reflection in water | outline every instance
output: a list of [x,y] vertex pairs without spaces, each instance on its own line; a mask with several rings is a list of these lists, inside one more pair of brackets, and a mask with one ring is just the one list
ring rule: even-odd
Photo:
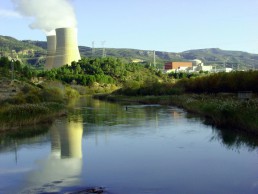
[[237,150],[243,147],[247,147],[250,151],[256,149],[258,144],[258,140],[256,137],[249,134],[238,132],[240,131],[233,131],[229,129],[224,129],[214,128],[213,131],[213,136],[211,139],[211,141],[217,141],[223,143],[221,144],[230,149],[232,149]]
[[178,109],[173,109],[172,111],[171,109],[171,114],[173,119],[175,120],[179,120],[179,119],[183,118],[184,115],[183,115],[181,111],[180,113]]
[[[30,192],[34,193],[43,192],[58,192],[60,189],[60,187],[65,187],[75,185],[77,185],[79,181],[79,177],[82,169],[82,144],[83,126],[81,117],[71,120],[65,118],[61,120],[56,121],[53,125],[50,130],[51,140],[51,153],[48,158],[38,161],[38,169],[30,173],[28,177],[28,181],[29,185],[26,185]],[[28,190],[26,189],[25,194]]]
[[[79,102],[74,101],[68,113],[68,118],[62,118],[55,122],[47,135],[15,140],[5,139],[1,141],[0,154],[0,193],[15,193],[10,191],[17,191],[16,193],[65,193],[94,185],[102,185],[109,188],[110,193],[151,193],[155,194],[174,193],[258,193],[257,174],[257,138],[246,138],[240,134],[224,130],[218,130],[202,124],[203,120],[178,108],[153,105],[128,105],[126,110],[122,105],[95,100],[83,97]],[[16,149],[18,153],[18,164],[15,163],[13,153]],[[81,150],[83,144],[87,150]],[[87,152],[87,158],[83,157]]]
[[56,154],[60,155],[60,158],[78,158],[78,159],[82,158],[82,154],[81,145],[83,130],[82,122],[80,121],[79,121],[70,120],[65,122],[61,121],[54,123],[52,128],[51,131],[51,143],[52,153],[56,153]]

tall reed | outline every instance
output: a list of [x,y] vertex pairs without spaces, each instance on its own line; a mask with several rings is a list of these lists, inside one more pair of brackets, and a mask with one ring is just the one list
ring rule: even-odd
[[42,121],[47,122],[52,121],[53,116],[56,115],[63,114],[64,112],[64,105],[59,103],[51,102],[43,102],[45,103],[33,104],[27,104],[11,105],[3,107],[0,111],[0,129],[4,130],[10,128],[18,128],[19,126],[31,124],[35,124]]

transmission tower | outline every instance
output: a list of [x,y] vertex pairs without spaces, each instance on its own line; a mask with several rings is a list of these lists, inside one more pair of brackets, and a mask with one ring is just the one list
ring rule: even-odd
[[156,66],[156,54],[154,49],[153,54],[153,62],[155,68]]
[[95,55],[95,43],[96,42],[92,41],[92,57],[96,56]]
[[106,41],[103,41],[101,42],[102,46],[102,56],[103,58],[106,57],[106,53],[105,46]]

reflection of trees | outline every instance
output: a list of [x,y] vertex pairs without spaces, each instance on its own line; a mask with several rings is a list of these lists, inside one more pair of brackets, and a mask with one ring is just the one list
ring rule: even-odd
[[[86,123],[93,124],[97,124],[103,126],[110,126],[122,124],[138,125],[143,123],[147,121],[155,119],[157,111],[157,107],[136,105],[137,106],[129,105],[127,107],[119,104],[96,100],[91,98],[86,98],[81,100],[81,103],[85,105],[85,109],[82,110],[83,117],[83,121]],[[132,123],[131,120],[132,118],[138,118],[133,121]]]
[[238,149],[244,146],[251,150],[255,149],[258,145],[258,139],[255,137],[251,135],[235,131],[232,131],[232,129],[223,129],[213,128],[214,135],[211,140],[214,140],[221,141],[223,144],[224,145],[230,149]]
[[189,113],[187,114],[187,118],[196,119],[208,126],[211,126],[213,131],[213,136],[211,139],[211,141],[218,141],[220,142],[228,148],[231,149],[239,149],[242,147],[246,147],[251,150],[255,149],[258,145],[258,141],[257,137],[252,135],[253,134],[244,133],[246,132],[235,130],[237,129],[230,129],[219,127],[214,126],[212,121],[208,118],[196,116],[195,114]]
[[0,134],[0,153],[3,152],[7,152],[19,149],[22,145],[31,145],[36,144],[40,142],[41,144],[46,143],[50,140],[46,138],[46,134],[50,128],[50,124],[41,124],[43,125],[29,126],[23,127],[16,131],[12,131]]

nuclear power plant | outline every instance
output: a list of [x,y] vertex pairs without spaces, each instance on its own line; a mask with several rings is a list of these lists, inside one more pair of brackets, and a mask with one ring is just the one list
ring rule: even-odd
[[70,65],[72,61],[77,61],[81,59],[78,47],[77,38],[77,30],[74,28],[59,28],[55,30],[57,35],[53,36],[47,36],[47,58],[45,66],[45,69],[50,70],[48,69],[57,68],[67,64]]

